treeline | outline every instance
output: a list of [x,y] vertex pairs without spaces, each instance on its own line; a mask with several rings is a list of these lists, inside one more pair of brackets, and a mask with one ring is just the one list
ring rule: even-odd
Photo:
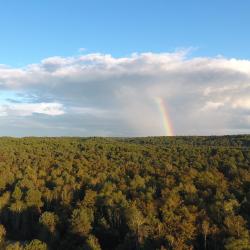
[[198,249],[205,250],[213,249],[218,250],[250,250],[250,136],[240,136],[206,137],[171,137],[119,138],[0,138],[0,249],[15,250],[44,250],[48,249],[69,250],[135,250],[139,249],[178,250]]
[[230,135],[227,135],[223,136],[194,136],[190,137],[186,136],[181,136],[169,137],[166,141],[166,137],[149,137],[127,138],[121,138],[121,140],[138,144],[147,144],[156,145],[175,146],[179,145],[184,146],[182,145],[201,146],[212,146],[219,147],[217,146],[234,147],[250,147],[250,136],[248,135],[236,135],[228,136]]

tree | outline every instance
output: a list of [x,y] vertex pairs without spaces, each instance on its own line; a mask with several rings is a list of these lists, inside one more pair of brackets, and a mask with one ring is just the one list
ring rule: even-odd
[[33,240],[24,247],[24,250],[47,250],[48,248],[46,244],[47,243],[42,242],[42,241],[35,239]]
[[46,212],[42,213],[42,214],[39,219],[39,223],[47,228],[49,232],[53,234],[55,232],[57,224],[58,224],[59,219],[57,215],[55,213],[51,212]]
[[42,204],[41,198],[42,196],[40,191],[38,190],[33,189],[29,189],[26,195],[26,202],[28,206],[29,207],[33,207],[33,206],[39,209],[40,209],[41,206],[42,208],[43,202]]
[[248,234],[246,227],[245,228],[246,223],[244,219],[240,216],[230,215],[225,218],[224,223],[226,227],[226,231],[229,235],[234,237],[239,238]]
[[86,241],[87,246],[86,247],[87,250],[101,250],[101,247],[99,243],[97,238],[95,236],[91,235],[90,234]]
[[14,242],[16,243],[11,243],[6,246],[5,249],[6,250],[23,250],[23,246],[18,242]]
[[164,237],[167,241],[170,248],[182,249],[188,248],[195,236],[196,231],[195,222],[196,218],[196,214],[192,210],[190,211],[187,207],[182,205],[182,200],[178,193],[174,191],[166,193],[167,196],[161,209],[164,225]]
[[4,192],[0,197],[0,210],[5,207],[8,203],[10,199],[10,194],[7,190],[7,192]]
[[[187,137],[113,138],[0,138],[0,215],[2,247],[9,250],[45,248],[63,250],[75,250],[126,249],[170,249],[174,250],[209,249],[244,250],[249,249],[250,201],[250,136],[239,136],[207,137]],[[40,239],[35,241],[28,242],[32,239]]]
[[92,225],[91,224],[93,220],[93,214],[91,210],[89,209],[83,208],[80,208],[73,210],[73,212],[70,220],[72,232],[84,237],[86,237],[91,230],[92,229]]
[[20,188],[17,186],[15,186],[15,188],[12,194],[12,197],[16,200],[21,200],[22,196],[22,192]]
[[5,240],[6,232],[5,228],[1,223],[0,225],[0,246],[3,245],[3,244]]
[[250,248],[250,244],[249,239],[245,238],[241,239],[237,239],[233,237],[231,237],[227,239],[225,243],[225,246],[224,246],[226,250],[249,250]]
[[141,230],[142,226],[145,222],[145,219],[142,214],[140,210],[133,204],[127,208],[125,212],[125,213],[127,224],[132,233],[135,235],[136,239],[136,248],[138,248],[140,243],[141,243],[143,236],[142,234],[141,236]]
[[209,227],[210,229],[209,224],[209,222],[207,220],[203,220],[202,225],[202,232],[204,236],[204,246],[205,250],[206,250],[207,246],[207,236],[209,232]]
[[43,212],[39,219],[40,226],[40,230],[41,238],[47,242],[51,242],[52,241],[57,237],[56,228],[59,221],[59,219],[57,215],[55,213],[51,212]]

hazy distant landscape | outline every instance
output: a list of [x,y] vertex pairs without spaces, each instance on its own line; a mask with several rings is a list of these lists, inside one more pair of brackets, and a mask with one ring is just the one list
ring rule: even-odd
[[100,138],[96,137],[86,138],[0,138],[0,237],[2,249],[13,250],[76,249],[103,250],[122,249],[233,249],[249,249],[250,217],[250,135],[241,135],[237,136],[205,137],[152,137],[130,138]]

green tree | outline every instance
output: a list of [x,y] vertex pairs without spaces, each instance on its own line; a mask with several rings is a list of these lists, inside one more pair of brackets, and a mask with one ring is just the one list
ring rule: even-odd
[[33,207],[33,206],[39,209],[41,208],[43,204],[41,200],[41,198],[42,196],[40,191],[39,190],[31,189],[29,190],[28,191],[26,195],[26,202],[28,207]]
[[47,250],[48,248],[46,244],[47,243],[42,242],[42,241],[35,239],[33,240],[24,247],[24,250]]
[[145,222],[145,219],[143,215],[139,209],[133,204],[127,208],[125,212],[125,213],[127,224],[131,232],[135,235],[136,241],[136,248],[138,248],[140,243],[142,242],[143,236],[142,231],[142,227]]
[[89,235],[86,241],[86,250],[101,250],[101,247],[99,243],[97,238],[95,236],[91,235]]
[[249,239],[245,238],[241,239],[237,239],[233,237],[231,237],[227,239],[225,243],[225,246],[224,246],[226,250],[250,250],[250,244]]
[[246,226],[246,223],[242,216],[240,216],[230,215],[225,218],[224,223],[226,227],[226,231],[229,235],[237,238],[244,237],[249,234],[248,233],[248,232],[245,226]]
[[209,233],[210,226],[208,221],[207,220],[203,220],[202,225],[202,232],[204,236],[204,246],[205,250],[207,249],[207,237]]
[[81,236],[87,237],[92,228],[92,226],[91,224],[93,220],[93,214],[91,210],[89,209],[83,208],[79,208],[74,210],[73,211],[70,222],[71,222],[71,228],[72,232],[77,234]]
[[2,246],[4,244],[6,233],[5,227],[1,224],[0,225],[0,246]]
[[21,200],[23,194],[22,193],[21,189],[17,186],[15,186],[15,188],[12,194],[12,197],[16,200]]
[[14,242],[16,243],[9,243],[5,248],[5,250],[23,250],[23,246],[18,242]]
[[54,233],[56,229],[57,224],[58,224],[59,220],[58,216],[55,213],[51,212],[46,212],[42,213],[39,219],[39,223],[47,228],[50,233]]

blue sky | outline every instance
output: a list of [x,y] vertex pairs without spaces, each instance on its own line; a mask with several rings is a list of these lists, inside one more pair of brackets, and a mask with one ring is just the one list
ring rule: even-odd
[[172,51],[179,48],[196,48],[191,55],[196,56],[211,56],[222,55],[227,57],[250,58],[250,34],[249,30],[250,20],[250,1],[236,1],[220,0],[202,1],[198,0],[176,1],[158,0],[154,1],[144,0],[128,0],[124,1],[110,0],[102,1],[93,0],[89,1],[79,0],[47,0],[39,1],[29,0],[23,1],[12,0],[0,2],[0,64],[6,64],[14,66],[21,66],[32,63],[36,63],[44,58],[52,56],[67,56],[78,55],[78,48],[86,48],[85,53],[99,52],[112,54],[114,56],[125,56],[135,52],[159,52]]
[[[213,135],[250,133],[250,14],[250,1],[244,0],[235,1],[217,0],[204,1],[130,0],[93,0],[89,1],[79,0],[24,0],[0,1],[0,136],[133,136],[168,135],[163,123],[168,121],[175,135]],[[160,110],[156,100],[160,100],[165,111]]]

